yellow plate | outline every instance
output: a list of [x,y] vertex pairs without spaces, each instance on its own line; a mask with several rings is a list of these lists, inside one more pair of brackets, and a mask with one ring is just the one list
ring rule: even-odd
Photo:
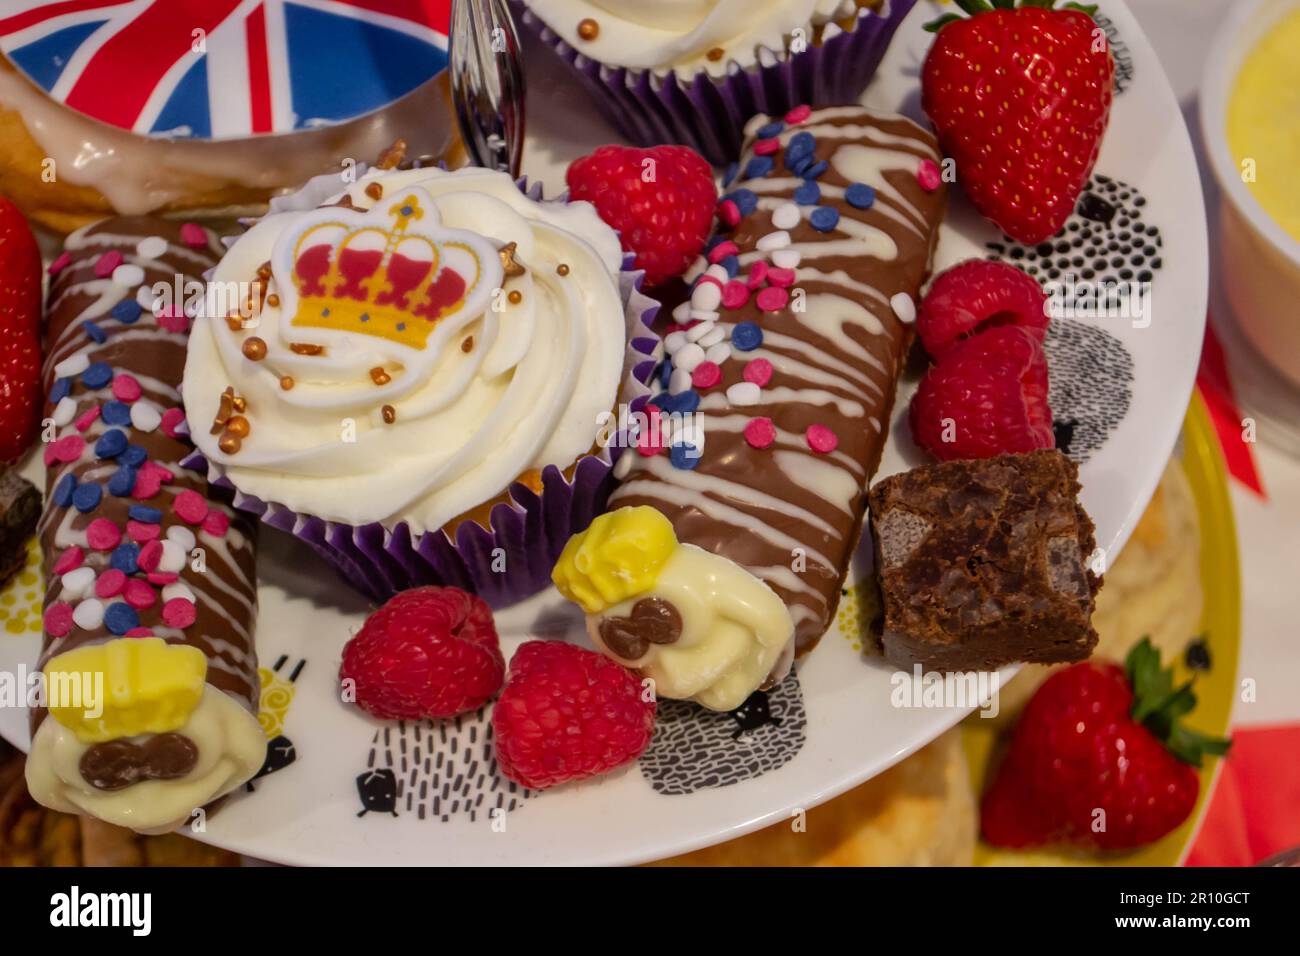
[[[1194,394],[1183,425],[1181,463],[1193,491],[1201,536],[1201,579],[1205,602],[1200,627],[1210,649],[1213,669],[1196,674],[1197,707],[1186,723],[1196,730],[1218,736],[1226,736],[1235,692],[1240,636],[1241,606],[1237,541],[1224,463],[1210,419],[1198,391]],[[1200,771],[1201,787],[1197,805],[1186,822],[1158,842],[1128,853],[1100,855],[1066,851],[1006,851],[978,843],[975,856],[976,865],[1066,865],[1173,866],[1181,863],[1195,835],[1219,769],[1220,761],[1210,756]],[[985,773],[996,739],[995,732],[979,721],[966,720],[961,728],[976,791],[982,793]],[[1178,680],[1192,676],[1180,659],[1174,662]]]

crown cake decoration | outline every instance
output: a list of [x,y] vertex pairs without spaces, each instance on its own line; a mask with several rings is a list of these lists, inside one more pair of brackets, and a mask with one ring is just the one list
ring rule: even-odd
[[301,340],[309,329],[312,339],[336,346],[366,347],[408,367],[432,360],[431,338],[444,323],[454,329],[487,310],[493,291],[504,281],[501,257],[493,244],[478,234],[442,227],[436,204],[424,189],[413,187],[384,199],[366,212],[338,206],[323,207],[309,213],[278,237],[271,259],[276,284],[282,296],[281,333],[286,341]]

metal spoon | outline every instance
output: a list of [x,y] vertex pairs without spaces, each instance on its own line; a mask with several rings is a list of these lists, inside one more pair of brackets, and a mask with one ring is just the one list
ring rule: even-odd
[[505,0],[452,0],[449,63],[452,97],[463,139],[474,165],[505,171],[517,178],[519,174],[525,126],[525,90],[519,41],[514,22]]

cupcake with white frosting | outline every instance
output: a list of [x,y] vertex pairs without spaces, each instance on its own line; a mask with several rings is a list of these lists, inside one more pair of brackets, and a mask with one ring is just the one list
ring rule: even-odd
[[691,146],[719,165],[737,158],[746,121],[761,112],[778,117],[802,104],[823,105],[852,102],[862,93],[914,0],[680,0],[516,0],[523,22],[562,56],[624,134],[643,146],[673,141]]
[[636,291],[615,234],[587,203],[548,202],[524,193],[504,174],[478,169],[370,171],[324,206],[272,212],[235,241],[209,280],[204,315],[191,336],[183,395],[194,441],[214,478],[236,488],[236,503],[312,543],[360,589],[378,598],[412,586],[437,582],[470,588],[498,607],[542,589],[566,540],[598,514],[611,487],[611,449],[603,446],[611,411],[643,402],[657,344],[647,327],[655,304]]

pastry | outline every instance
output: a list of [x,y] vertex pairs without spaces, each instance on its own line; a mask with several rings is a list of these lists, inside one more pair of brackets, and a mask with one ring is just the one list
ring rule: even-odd
[[[511,603],[544,587],[565,540],[601,510],[612,482],[610,451],[597,443],[616,404],[643,401],[654,341],[647,326],[653,303],[635,291],[616,236],[586,203],[547,202],[525,195],[506,174],[478,169],[371,170],[341,196],[306,201],[258,221],[231,246],[210,280],[207,310],[191,340],[184,381],[184,406],[201,426],[192,437],[216,479],[237,489],[236,503],[313,543],[358,588],[380,600],[411,586],[446,583],[474,591],[495,607]],[[229,425],[231,397],[246,405],[236,430]],[[315,197],[319,182],[304,189],[303,197]]]
[[1015,662],[1054,663],[1088,658],[1099,638],[1090,621],[1101,577],[1093,572],[1094,525],[1078,501],[1077,466],[1057,450],[921,466],[878,482],[870,493],[871,530],[883,608],[882,643],[886,659],[897,667],[942,670],[991,670]]
[[630,139],[644,147],[669,142],[689,144],[719,166],[738,158],[747,121],[757,114],[782,115],[804,103],[819,105],[854,102],[869,82],[896,31],[914,4],[914,0],[767,0],[759,5],[732,0],[716,0],[695,4],[648,5],[631,0],[515,0],[524,24],[555,50],[609,118]]
[[235,513],[201,476],[177,465],[191,447],[178,400],[189,323],[183,305],[168,301],[174,289],[202,290],[197,276],[216,263],[221,247],[214,235],[195,225],[142,217],[110,219],[72,234],[54,264],[46,323],[46,414],[57,430],[45,447],[46,507],[40,526],[46,592],[42,654],[44,699],[32,711],[32,746],[25,774],[33,797],[52,810],[85,814],[142,832],[165,832],[185,822],[195,810],[244,783],[263,765],[267,744],[257,718],[260,684],[253,641],[256,612],[255,526]]
[[218,212],[262,205],[269,197],[332,169],[342,175],[400,135],[419,153],[456,158],[459,154],[445,70],[448,6],[407,5],[395,18],[356,8],[341,13],[333,3],[294,2],[268,18],[262,6],[221,4],[204,12],[166,3],[110,13],[46,1],[0,20],[0,162],[0,188],[35,221],[63,233],[112,214]]
[[0,589],[25,565],[29,540],[35,531],[41,511],[41,497],[35,487],[10,468],[0,465]]
[[690,301],[673,314],[683,324],[665,338],[668,359],[637,454],[624,455],[616,471],[623,482],[610,500],[611,512],[570,543],[554,575],[561,592],[584,607],[596,645],[656,682],[656,693],[725,711],[736,707],[766,681],[783,675],[792,657],[811,650],[832,621],[860,530],[867,482],[880,460],[919,288],[928,272],[946,200],[943,183],[928,176],[938,157],[932,137],[909,120],[856,106],[799,112],[796,122],[758,117],[750,124],[740,179],[729,185],[718,207],[724,227],[698,268]]

